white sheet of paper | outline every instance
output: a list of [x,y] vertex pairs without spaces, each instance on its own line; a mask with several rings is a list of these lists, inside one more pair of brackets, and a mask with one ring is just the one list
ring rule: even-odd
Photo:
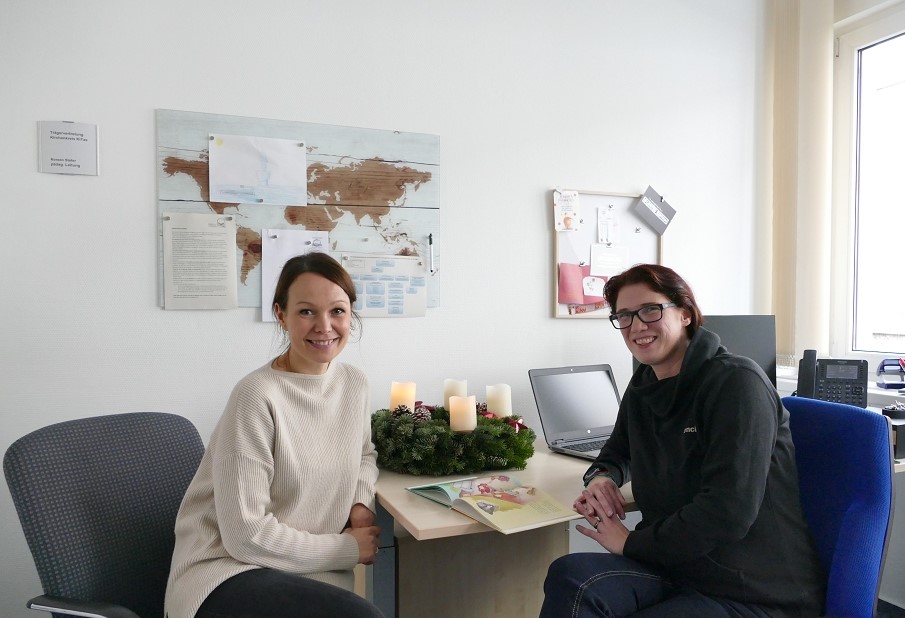
[[236,225],[233,217],[228,215],[193,213],[165,213],[163,221],[164,305],[165,310],[194,309],[231,309],[237,307],[237,278]]
[[590,276],[588,277],[584,277],[582,282],[583,286],[583,291],[586,296],[603,296],[603,290],[606,280],[602,278],[594,276]]
[[614,208],[611,204],[609,207],[602,207],[598,208],[598,243],[611,244],[620,244],[620,225],[619,216]]
[[358,298],[354,308],[361,317],[408,317],[425,316],[426,309],[427,266],[421,258],[416,256],[404,256],[348,253],[342,255],[341,263],[350,274],[355,284]]
[[579,227],[581,222],[579,194],[577,191],[558,191],[554,193],[554,223],[556,231],[576,231]]
[[590,256],[590,273],[592,276],[607,277],[615,275],[625,270],[628,266],[629,252],[628,248],[624,246],[600,244],[592,244]]
[[277,281],[285,263],[292,257],[316,251],[328,253],[329,245],[328,231],[314,231],[264,228],[261,233],[262,255],[261,288],[262,300],[261,304],[262,321],[267,322],[275,321],[272,310],[273,297]]
[[215,134],[210,134],[209,159],[210,201],[248,204],[307,205],[307,161],[305,143],[298,140]]

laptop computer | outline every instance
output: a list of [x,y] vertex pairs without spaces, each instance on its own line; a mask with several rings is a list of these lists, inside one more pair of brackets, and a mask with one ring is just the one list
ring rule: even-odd
[[529,377],[546,442],[552,451],[591,460],[595,459],[612,430],[620,404],[620,398],[611,367],[607,363],[597,365],[573,366],[529,370]]

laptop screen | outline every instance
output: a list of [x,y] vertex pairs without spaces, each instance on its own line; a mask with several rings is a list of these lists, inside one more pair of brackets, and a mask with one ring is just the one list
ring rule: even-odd
[[617,387],[610,365],[602,364],[529,370],[529,376],[543,430],[548,443],[558,439],[572,439],[609,433],[616,419],[620,401]]

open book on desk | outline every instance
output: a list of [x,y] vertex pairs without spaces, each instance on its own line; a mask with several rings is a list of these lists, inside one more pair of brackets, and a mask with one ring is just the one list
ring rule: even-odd
[[518,532],[579,518],[578,514],[538,488],[522,484],[516,477],[503,474],[499,475],[465,478],[448,482],[407,487],[409,491],[444,505],[506,534]]

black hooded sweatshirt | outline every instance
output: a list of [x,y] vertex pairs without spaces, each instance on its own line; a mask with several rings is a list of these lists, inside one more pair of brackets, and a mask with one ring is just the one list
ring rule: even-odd
[[623,398],[614,430],[591,469],[604,468],[619,486],[629,481],[643,519],[625,542],[624,555],[656,567],[676,584],[688,586],[708,596],[727,598],[763,607],[772,616],[819,616],[824,605],[826,577],[801,510],[796,466],[788,416],[773,385],[756,362],[727,352],[715,334],[700,327],[692,338],[677,376],[658,381],[651,367],[642,364],[634,374]]

